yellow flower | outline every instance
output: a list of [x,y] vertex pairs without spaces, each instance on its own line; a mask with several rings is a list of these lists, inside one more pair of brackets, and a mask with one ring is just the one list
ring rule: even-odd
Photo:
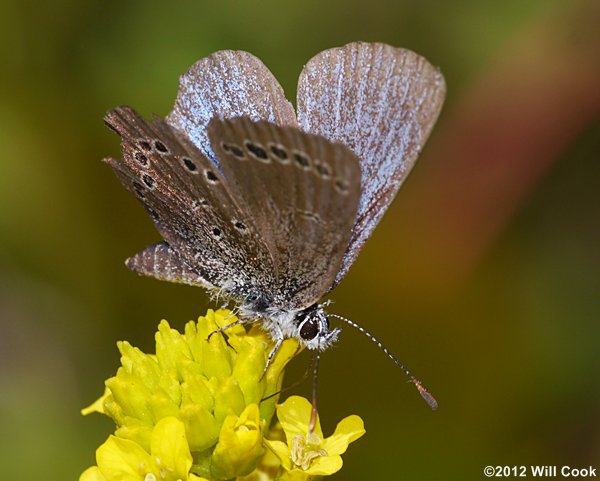
[[287,442],[276,440],[265,440],[265,444],[279,459],[284,472],[279,479],[294,480],[307,480],[315,476],[323,476],[330,475],[338,471],[342,466],[341,454],[345,452],[349,444],[362,436],[365,432],[364,425],[362,419],[356,415],[348,416],[338,423],[333,435],[324,439],[318,418],[314,433],[309,433],[309,423],[311,411],[311,405],[306,399],[296,396],[292,396],[283,403],[277,406],[277,416],[284,432]]
[[159,421],[152,432],[150,453],[133,441],[112,436],[102,445],[98,449],[96,454],[97,466],[88,469],[80,476],[80,481],[200,481],[204,479],[190,473],[192,458],[185,435],[185,428],[182,422],[173,417],[167,417]]
[[[233,322],[238,319],[227,310],[209,311],[206,316],[187,324],[183,334],[169,327],[167,321],[161,321],[156,336],[156,354],[147,354],[125,342],[118,342],[122,364],[115,376],[107,380],[105,394],[83,411],[83,415],[98,412],[111,417],[116,425],[115,434],[100,450],[120,453],[128,446],[141,456],[141,451],[152,453],[155,431],[163,419],[175,419],[183,425],[187,449],[194,461],[191,472],[209,479],[221,480],[247,475],[255,468],[264,453],[263,436],[271,422],[278,396],[262,399],[281,390],[284,367],[298,350],[297,340],[289,339],[283,343],[268,371],[263,375],[267,357],[273,347],[273,342],[267,334],[255,327],[247,331],[241,324],[229,329],[222,334],[209,335],[220,327]],[[108,481],[122,479],[113,475],[109,478],[100,464],[85,472],[86,480],[103,479],[99,474],[98,468]]]
[[[307,400],[294,396],[277,406],[278,395],[265,398],[281,390],[284,367],[298,351],[298,341],[291,339],[285,340],[266,373],[263,373],[267,357],[274,345],[269,336],[258,328],[247,330],[241,324],[208,338],[216,329],[237,320],[228,310],[208,311],[206,316],[187,324],[183,334],[169,327],[165,320],[160,323],[156,337],[156,354],[147,354],[125,342],[118,342],[122,362],[115,376],[107,380],[104,395],[81,412],[86,415],[95,412],[112,417],[117,429],[96,452],[97,465],[83,472],[79,481],[271,481],[303,481],[337,472],[342,466],[341,455],[349,444],[365,432],[362,421],[358,416],[347,417],[339,423],[333,435],[324,439],[318,421],[314,433],[307,433],[311,407]],[[268,429],[276,409],[280,423]]]

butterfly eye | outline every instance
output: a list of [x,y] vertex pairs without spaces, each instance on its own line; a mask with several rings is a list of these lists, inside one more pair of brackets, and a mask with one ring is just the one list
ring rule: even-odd
[[221,230],[215,227],[213,229],[212,227],[212,232],[213,236],[217,239],[220,239],[222,235],[222,234]]
[[138,143],[141,148],[146,151],[150,151],[152,148],[149,142],[148,142],[144,140],[139,140]]
[[308,341],[315,339],[319,334],[320,329],[319,328],[319,323],[317,318],[313,317],[308,317],[299,325],[299,332],[300,336],[303,340]]

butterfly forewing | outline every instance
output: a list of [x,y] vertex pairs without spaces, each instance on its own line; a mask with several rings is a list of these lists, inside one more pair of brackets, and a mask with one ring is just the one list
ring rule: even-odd
[[151,214],[159,232],[186,268],[182,279],[174,279],[171,271],[162,273],[161,269],[152,270],[144,260],[144,251],[128,264],[138,272],[167,280],[185,282],[192,276],[189,271],[197,273],[199,279],[235,294],[244,291],[252,282],[254,272],[264,270],[268,283],[272,268],[271,255],[255,229],[240,230],[240,225],[250,226],[250,218],[244,206],[237,203],[231,194],[223,176],[208,159],[202,155],[194,145],[161,119],[156,119],[150,124],[128,107],[120,107],[109,112],[105,120],[122,138],[123,161],[109,160],[122,183],[135,195]]
[[265,120],[281,125],[297,126],[297,122],[293,106],[286,99],[281,87],[267,67],[255,56],[243,51],[220,51],[198,61],[181,77],[177,99],[173,110],[167,118],[168,123],[188,136],[203,154],[212,161],[217,162],[207,135],[206,127],[212,118],[228,118],[244,116],[256,121]]
[[346,144],[359,157],[362,177],[362,191],[352,236],[334,285],[343,278],[408,174],[423,146],[439,114],[445,94],[445,86],[442,74],[422,57],[410,51],[381,44],[353,43],[342,47],[324,51],[310,60],[301,73],[298,88],[298,121],[301,129],[324,136],[331,141]]
[[209,124],[209,136],[225,176],[241,202],[253,213],[253,223],[273,254],[276,283],[265,288],[273,293],[273,307],[292,309],[305,308],[318,301],[333,283],[349,241],[360,194],[360,169],[357,157],[344,145],[331,143],[322,137],[306,133],[292,127],[282,127],[266,122],[253,122],[245,118],[237,118],[226,121],[214,120]]

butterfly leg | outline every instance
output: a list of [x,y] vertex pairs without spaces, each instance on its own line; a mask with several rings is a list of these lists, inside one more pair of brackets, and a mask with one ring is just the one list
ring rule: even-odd
[[275,357],[283,342],[284,338],[282,333],[277,333],[279,334],[277,338],[275,340],[275,345],[268,355],[266,364],[263,370],[263,372],[261,376],[261,381],[264,377],[268,369],[272,363]]
[[213,331],[208,335],[207,340],[208,342],[214,334],[220,333],[230,328],[244,323],[248,321],[245,319],[238,319],[236,321],[221,327]]

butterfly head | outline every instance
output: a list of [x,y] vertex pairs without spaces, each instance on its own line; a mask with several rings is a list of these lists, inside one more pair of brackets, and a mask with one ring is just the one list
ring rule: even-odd
[[329,323],[322,304],[316,304],[308,308],[297,313],[295,319],[296,333],[295,337],[301,340],[309,349],[323,351],[336,342],[341,329],[337,328],[330,330]]

